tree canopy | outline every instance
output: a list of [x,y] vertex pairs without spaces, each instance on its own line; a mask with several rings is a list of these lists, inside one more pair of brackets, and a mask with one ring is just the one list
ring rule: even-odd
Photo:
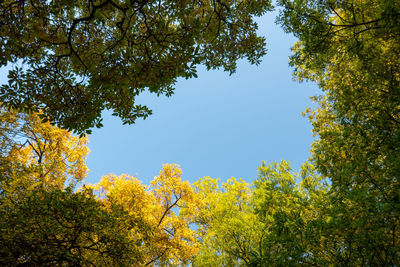
[[77,183],[82,182],[87,172],[85,158],[88,153],[86,137],[78,138],[67,131],[43,122],[39,119],[38,114],[23,114],[0,109],[0,116],[0,179],[0,264],[7,266],[24,266],[29,265],[52,266],[56,265],[69,266],[150,266],[184,264],[192,261],[200,246],[195,233],[190,227],[193,222],[200,203],[189,183],[181,179],[182,173],[178,165],[165,164],[159,176],[155,177],[150,186],[142,185],[139,180],[128,175],[117,176],[112,174],[106,175],[95,185],[86,184],[77,190]]
[[101,112],[105,109],[109,109],[125,123],[134,123],[137,118],[145,118],[152,113],[149,108],[135,102],[135,97],[146,90],[158,95],[163,94],[169,96],[173,93],[173,86],[178,77],[190,78],[196,75],[196,65],[203,64],[209,69],[221,68],[231,73],[235,71],[237,59],[245,58],[255,65],[265,53],[265,40],[256,33],[257,25],[253,17],[260,16],[272,8],[269,0],[240,1],[224,0],[193,1],[189,0],[173,1],[150,1],[102,0],[58,1],[26,0],[0,2],[0,67],[10,64],[9,82],[0,86],[0,101],[2,106],[26,111],[41,110],[43,118],[63,128],[80,133],[89,132],[91,127],[101,127]]
[[283,1],[279,1],[284,7],[279,19],[284,28],[299,37],[299,42],[295,44],[291,64],[296,68],[295,77],[300,80],[307,79],[317,82],[326,95],[313,98],[320,104],[316,110],[307,112],[312,122],[314,134],[320,138],[313,143],[313,161],[318,171],[331,179],[334,196],[333,200],[337,209],[342,209],[341,216],[336,216],[335,235],[343,242],[343,246],[337,252],[337,257],[342,259],[342,264],[361,265],[394,265],[399,262],[400,254],[399,228],[400,208],[399,156],[400,138],[400,93],[400,1],[375,0],[371,1],[358,0],[352,1]]
[[148,114],[147,108],[133,107],[135,96],[146,89],[156,93],[170,94],[176,77],[193,77],[197,63],[234,72],[236,60],[244,56],[255,64],[264,52],[263,39],[255,36],[256,25],[251,19],[271,8],[268,1],[106,1],[100,2],[2,1],[2,25],[0,65],[12,62],[16,67],[10,71],[10,83],[0,88],[0,164],[0,264],[5,265],[188,266],[400,266],[400,153],[400,2],[388,0],[360,0],[346,1],[324,0],[280,0],[281,12],[278,21],[284,29],[298,36],[290,63],[295,68],[294,77],[300,81],[306,79],[316,82],[325,93],[312,98],[319,104],[315,110],[307,109],[304,114],[310,118],[316,138],[312,145],[311,158],[295,173],[288,162],[261,164],[258,177],[251,183],[233,177],[224,182],[205,176],[192,185],[182,179],[182,172],[178,165],[166,164],[148,186],[129,175],[105,175],[97,184],[77,186],[86,176],[87,137],[79,138],[45,120],[82,133],[100,122],[100,110],[110,107],[127,122]]

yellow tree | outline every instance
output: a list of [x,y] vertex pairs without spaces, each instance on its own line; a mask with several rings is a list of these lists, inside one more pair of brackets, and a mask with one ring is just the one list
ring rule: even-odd
[[110,208],[114,205],[120,205],[128,214],[128,222],[131,226],[129,236],[138,245],[140,252],[143,256],[142,260],[136,263],[138,265],[150,266],[159,265],[173,265],[186,264],[191,261],[196,254],[198,249],[198,243],[195,232],[190,229],[190,225],[193,221],[194,215],[200,205],[199,200],[195,198],[193,190],[188,182],[181,179],[182,172],[178,165],[170,164],[165,164],[160,172],[159,176],[156,176],[149,186],[142,185],[140,181],[134,177],[127,175],[116,176],[112,174],[103,177],[98,184],[86,186],[94,188],[107,207]]
[[90,266],[121,266],[132,265],[140,257],[135,245],[126,237],[130,227],[121,223],[128,215],[116,205],[110,210],[105,209],[88,189],[77,193],[72,190],[75,184],[84,178],[88,170],[85,163],[85,158],[88,152],[86,145],[88,139],[75,137],[69,132],[52,126],[48,123],[40,123],[39,114],[26,114],[0,109],[0,116],[0,266],[52,266],[57,265]]
[[15,190],[19,188],[27,189],[39,185],[46,187],[55,187],[61,189],[66,185],[72,187],[86,177],[88,169],[85,163],[85,159],[90,150],[86,147],[87,141],[86,137],[79,138],[73,135],[69,132],[53,126],[48,122],[43,124],[37,113],[26,114],[17,112],[12,110],[8,111],[0,109],[0,158],[1,164],[0,169],[3,182],[1,184],[2,190]]

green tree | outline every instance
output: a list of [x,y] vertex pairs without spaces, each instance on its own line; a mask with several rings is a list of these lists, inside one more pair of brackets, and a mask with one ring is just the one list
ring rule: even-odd
[[199,253],[195,259],[194,266],[242,266],[248,264],[250,259],[250,251],[256,247],[262,235],[262,226],[252,212],[250,203],[252,192],[250,185],[242,180],[230,179],[225,183],[220,184],[219,179],[215,179],[208,177],[204,177],[194,184],[196,193],[202,204],[196,216],[196,222],[198,226],[197,231],[202,244]]
[[58,189],[48,190],[41,188],[36,188],[26,193],[26,197],[20,200],[11,207],[2,204],[0,208],[0,262],[2,266],[128,266],[140,261],[141,257],[135,243],[129,240],[129,224],[121,224],[121,220],[126,216],[122,210],[115,207],[113,211],[107,212],[95,198],[93,194],[89,191],[73,193],[71,189],[62,190]]
[[283,160],[280,164],[274,163],[267,165],[263,162],[259,169],[259,176],[255,181],[254,196],[252,200],[254,212],[263,226],[263,237],[260,241],[258,249],[252,253],[251,266],[264,266],[268,265],[275,266],[320,265],[326,265],[325,255],[328,248],[321,244],[327,217],[327,208],[329,208],[329,187],[326,180],[315,172],[314,167],[308,163],[303,164],[299,173],[293,172],[288,162]]
[[319,138],[313,145],[313,162],[320,173],[329,177],[332,181],[333,207],[331,211],[333,222],[329,238],[332,243],[332,251],[335,255],[331,263],[339,265],[369,265],[392,266],[400,263],[400,241],[399,236],[400,204],[400,164],[400,112],[400,5],[399,1],[375,0],[334,1],[330,0],[318,1],[279,1],[284,7],[279,20],[287,31],[294,33],[300,41],[295,45],[291,63],[295,68],[295,76],[300,80],[307,79],[317,82],[326,95],[314,98],[320,105],[315,111],[308,111],[314,127],[314,132]]
[[196,65],[203,64],[209,69],[221,68],[231,73],[235,71],[237,59],[246,58],[253,64],[259,63],[261,56],[265,54],[265,39],[256,35],[257,25],[253,17],[260,16],[272,8],[269,0],[238,1],[228,0],[191,0],[169,1],[143,0],[137,1],[113,0],[46,1],[38,0],[8,0],[0,2],[0,67],[12,63],[13,68],[9,71],[9,83],[0,86],[0,102],[5,106],[27,111],[42,109],[44,120],[49,120],[63,128],[81,133],[94,126],[101,127],[101,110],[110,109],[126,123],[134,123],[137,118],[142,117],[146,118],[151,112],[147,107],[135,103],[135,97],[145,90],[155,93],[170,96],[173,92],[173,85],[179,77],[189,78],[196,75]]
[[329,187],[321,176],[315,173],[315,169],[308,163],[303,165],[300,174],[293,173],[287,161],[283,161],[279,164],[275,163],[268,165],[264,163],[259,167],[259,176],[252,186],[242,180],[238,181],[233,178],[224,183],[219,187],[218,180],[206,177],[195,183],[195,188],[202,205],[196,216],[199,237],[202,243],[199,253],[194,262],[196,266],[295,266],[302,264],[317,265],[326,265],[329,260],[326,252],[331,244],[324,244],[323,232],[327,227],[329,204]]

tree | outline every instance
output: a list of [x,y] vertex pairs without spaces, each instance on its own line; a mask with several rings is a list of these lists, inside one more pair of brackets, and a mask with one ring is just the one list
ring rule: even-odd
[[293,173],[288,162],[283,161],[279,164],[273,163],[267,166],[264,161],[259,168],[259,175],[252,186],[242,180],[230,179],[219,188],[218,180],[206,177],[195,183],[195,189],[203,204],[196,216],[196,222],[198,226],[198,232],[202,245],[199,253],[194,262],[196,266],[267,266],[327,265],[329,261],[327,252],[331,247],[323,242],[324,237],[323,233],[327,227],[327,221],[330,202],[329,187],[321,176],[315,173],[315,169],[308,163],[303,165],[300,174]]
[[[198,243],[195,232],[189,228],[200,204],[188,182],[181,180],[182,172],[177,165],[166,164],[148,188],[142,185],[136,178],[126,175],[119,177],[112,175],[104,176],[98,184],[84,186],[77,192],[72,192],[77,182],[82,182],[87,172],[85,161],[88,150],[86,146],[87,137],[79,138],[69,132],[42,122],[36,113],[26,114],[2,109],[0,113],[0,179],[0,261],[2,265],[47,265],[142,266],[188,264],[198,252]],[[96,189],[97,197],[93,194],[92,188]]]
[[317,174],[314,167],[308,163],[303,164],[299,173],[293,172],[288,162],[282,159],[281,163],[263,164],[259,167],[259,174],[255,182],[254,196],[252,200],[254,211],[263,226],[263,237],[260,241],[258,249],[252,253],[251,266],[262,266],[269,265],[278,266],[327,265],[326,253],[330,248],[323,244],[323,233],[326,227],[327,210],[330,204],[329,187],[325,178]]
[[263,234],[262,224],[257,220],[257,216],[253,214],[250,202],[251,201],[252,191],[249,184],[243,181],[232,178],[220,186],[219,179],[215,179],[208,177],[204,177],[194,184],[197,196],[201,200],[202,204],[196,216],[197,231],[202,244],[199,253],[196,257],[194,263],[195,266],[234,266],[245,265],[249,263],[252,250],[256,249]]
[[63,190],[58,189],[48,190],[41,188],[34,188],[28,192],[26,197],[20,200],[11,207],[2,205],[0,209],[0,264],[5,266],[130,266],[140,261],[141,256],[135,245],[129,238],[129,224],[121,224],[121,219],[125,218],[124,212],[115,206],[111,212],[105,210],[90,191],[85,191],[74,193],[71,189]]
[[203,64],[209,69],[221,68],[231,73],[235,71],[237,59],[246,58],[252,63],[257,64],[265,53],[265,40],[256,34],[257,25],[253,19],[271,9],[270,0],[238,1],[227,0],[175,1],[149,1],[103,0],[55,1],[25,0],[11,1],[7,0],[0,3],[0,67],[11,63],[13,67],[9,73],[9,83],[0,86],[0,101],[2,106],[27,111],[43,111],[43,120],[49,120],[62,128],[75,131],[79,133],[90,132],[89,128],[101,125],[101,110],[110,109],[126,123],[133,124],[138,117],[146,118],[151,112],[147,107],[135,103],[135,97],[145,90],[155,93],[170,96],[173,92],[173,85],[179,77],[191,78],[196,75],[196,65]]
[[[396,1],[360,1],[347,2],[337,1],[297,1],[280,1],[287,7],[281,15],[280,20],[286,30],[295,33],[301,41],[295,44],[291,64],[296,67],[295,75],[299,80],[308,79],[316,81],[325,92],[327,96],[314,99],[320,102],[320,108],[311,114],[315,134],[320,136],[320,140],[314,144],[316,162],[318,169],[333,179],[334,186],[346,187],[353,182],[354,177],[340,172],[344,164],[352,163],[354,173],[359,173],[364,169],[378,171],[389,180],[399,175],[397,151],[399,146],[398,131],[399,127],[398,114],[400,82],[399,72],[400,60],[399,54],[400,44],[400,4]],[[339,149],[334,149],[333,146],[343,146]],[[369,179],[365,173],[363,180]],[[340,183],[335,182],[342,179]]]
[[336,245],[336,265],[397,265],[400,261],[400,243],[399,234],[400,208],[399,204],[400,195],[399,170],[400,124],[399,118],[400,94],[400,3],[396,1],[375,0],[371,1],[289,1],[283,0],[279,2],[285,7],[280,17],[280,21],[286,30],[295,34],[300,40],[294,47],[294,54],[291,59],[291,64],[296,67],[295,76],[300,80],[307,79],[317,82],[325,92],[324,96],[314,98],[319,104],[319,108],[308,112],[314,127],[314,134],[320,137],[313,145],[313,161],[318,171],[330,178],[332,182],[333,203],[337,210],[331,239]]
[[29,191],[38,186],[49,189],[57,188],[61,190],[68,186],[72,188],[86,177],[88,170],[85,161],[86,157],[89,152],[87,145],[87,138],[78,138],[67,131],[50,125],[50,123],[42,123],[38,114],[34,113],[29,114],[19,113],[15,111],[7,111],[1,107],[0,112],[0,186],[1,197],[5,201],[14,201],[24,197]]
[[180,180],[182,173],[179,167],[173,164],[165,164],[160,172],[160,175],[154,178],[150,187],[142,185],[139,180],[128,175],[116,176],[111,174],[103,177],[97,185],[88,185],[86,186],[94,188],[106,207],[111,207],[115,205],[121,206],[128,215],[127,225],[131,225],[128,235],[132,242],[136,243],[142,258],[136,262],[136,266],[184,265],[191,261],[198,251],[198,244],[195,232],[189,228],[193,220],[196,210],[200,203],[195,197],[193,190],[188,182]]
[[36,113],[26,114],[0,109],[0,253],[0,264],[6,266],[15,266],[38,265],[42,266],[65,265],[71,266],[82,265],[113,265],[126,266],[139,261],[141,257],[135,243],[127,237],[131,226],[126,223],[128,215],[116,204],[106,210],[95,198],[90,189],[79,192],[73,192],[76,183],[82,181],[88,171],[85,162],[88,151],[86,146],[87,138],[78,138],[69,132],[42,122]]

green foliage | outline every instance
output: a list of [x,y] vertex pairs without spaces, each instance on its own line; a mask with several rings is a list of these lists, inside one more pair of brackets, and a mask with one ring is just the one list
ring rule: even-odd
[[220,188],[217,180],[206,177],[194,184],[197,192],[204,205],[197,216],[198,232],[202,242],[202,247],[194,262],[196,266],[212,266],[216,264],[220,266],[290,266],[302,264],[322,264],[324,259],[320,256],[325,254],[324,248],[319,247],[322,237],[320,230],[324,228],[326,215],[325,208],[329,200],[328,185],[316,172],[310,164],[304,164],[300,174],[293,173],[289,165],[285,160],[279,164],[274,163],[270,165],[262,164],[259,169],[259,177],[252,186],[241,180],[231,179]]
[[[281,1],[286,10],[281,14],[280,21],[285,29],[296,34],[300,40],[295,46],[291,64],[296,67],[295,75],[300,80],[309,79],[318,83],[325,93],[324,97],[314,98],[321,106],[315,111],[309,113],[314,127],[314,133],[321,138],[314,145],[314,158],[317,168],[333,180],[333,185],[342,188],[348,188],[353,183],[368,183],[386,190],[386,186],[382,182],[389,186],[391,180],[400,174],[398,166],[400,160],[398,150],[400,146],[399,124],[400,90],[400,5],[398,1],[365,1],[360,0],[347,2],[339,1]],[[376,176],[383,177],[376,180]]]
[[56,189],[50,191],[39,188],[30,191],[27,197],[11,206],[5,205],[1,200],[0,218],[0,263],[4,266],[97,266],[125,266],[140,261],[140,257],[135,250],[134,244],[129,242],[127,225],[120,224],[119,220],[124,215],[118,208],[111,212],[106,212],[96,200],[90,191],[73,193],[71,189],[61,190]]
[[194,266],[241,266],[249,263],[250,257],[250,251],[255,248],[262,232],[262,228],[255,216],[251,211],[250,199],[251,195],[251,190],[248,184],[242,180],[239,181],[234,178],[230,179],[220,187],[218,179],[213,179],[209,177],[205,177],[194,184],[197,197],[202,201],[202,205],[196,217],[196,222],[198,226],[198,232],[202,245],[199,253],[194,262]]
[[351,1],[284,1],[279,1],[285,8],[279,20],[285,29],[299,37],[299,41],[294,47],[294,54],[291,59],[291,64],[296,67],[295,76],[300,80],[307,79],[317,82],[325,92],[324,96],[314,98],[320,105],[315,111],[308,111],[315,135],[320,138],[313,145],[313,161],[318,171],[330,178],[332,182],[332,202],[333,208],[330,213],[333,219],[327,234],[332,246],[329,251],[332,255],[332,263],[339,265],[398,265],[400,258],[399,224],[400,220],[400,185],[399,180],[400,116],[400,5],[399,1],[376,0],[372,1],[359,0]]
[[[300,40],[294,46],[291,61],[297,79],[317,82],[325,94],[314,99],[320,105],[315,111],[307,110],[317,140],[313,143],[311,161],[304,164],[299,173],[293,172],[288,162],[262,164],[254,184],[232,178],[224,183],[206,176],[194,184],[194,191],[188,183],[181,181],[181,170],[175,165],[165,165],[150,187],[143,186],[135,177],[108,175],[95,187],[100,197],[96,199],[88,188],[76,193],[65,187],[66,181],[81,181],[87,170],[84,159],[87,154],[85,139],[78,139],[67,132],[40,121],[38,116],[80,133],[100,123],[100,111],[109,107],[128,124],[149,114],[147,107],[133,106],[136,95],[145,90],[170,96],[176,77],[194,77],[197,64],[205,64],[208,69],[221,67],[233,73],[236,60],[245,56],[255,64],[264,53],[264,40],[255,35],[256,25],[252,20],[270,8],[269,1],[138,1],[130,2],[105,0],[84,2],[52,1],[3,1],[0,5],[1,44],[0,64],[15,63],[15,68],[10,71],[10,83],[0,88],[0,100],[4,106],[30,111],[43,108],[43,113],[27,115],[1,109],[0,117],[0,264],[5,265],[175,265],[193,262],[194,266],[398,266],[400,262],[400,152],[400,2],[391,0],[320,0],[279,0],[283,8],[278,20],[287,31],[295,34]],[[195,231],[188,227],[193,221],[198,225]]]
[[327,179],[317,173],[312,165],[305,163],[298,174],[293,172],[285,160],[279,164],[275,163],[268,165],[264,163],[259,167],[259,176],[252,187],[243,181],[237,181],[233,178],[219,187],[218,180],[205,177],[195,184],[197,193],[203,204],[196,218],[198,232],[202,245],[194,262],[194,266],[289,266],[309,265],[316,266],[332,266],[365,265],[394,266],[398,261],[398,253],[396,229],[390,228],[399,221],[385,221],[387,212],[394,212],[393,204],[375,198],[367,191],[355,190],[344,196],[339,196],[335,188],[330,186]]
[[259,169],[259,177],[255,182],[255,187],[253,200],[254,211],[264,226],[264,235],[259,247],[252,260],[252,266],[264,266],[268,264],[275,266],[292,266],[302,264],[307,264],[316,263],[320,252],[317,245],[320,239],[320,235],[316,230],[322,226],[324,215],[322,207],[325,205],[328,197],[328,187],[324,180],[320,176],[316,174],[314,169],[311,165],[307,163],[302,166],[301,173],[299,174],[293,172],[288,162],[283,161],[279,164],[274,163],[270,165],[262,164]]
[[228,0],[217,1],[213,0],[201,1],[184,0],[178,1],[129,1],[125,0],[67,1],[26,1],[22,0],[12,1],[7,0],[0,3],[0,67],[12,63],[13,67],[9,74],[9,82],[0,87],[0,102],[5,106],[25,111],[43,110],[43,120],[49,120],[63,128],[81,133],[94,126],[101,127],[101,110],[110,109],[126,123],[134,123],[137,118],[145,118],[152,113],[148,107],[135,103],[135,97],[145,90],[155,93],[170,96],[173,92],[173,86],[178,77],[190,78],[196,76],[196,65],[203,64],[209,69],[221,68],[231,73],[235,72],[237,59],[246,58],[253,64],[258,64],[265,53],[265,39],[256,35],[257,25],[254,20],[254,16],[260,16],[272,8],[269,0],[238,1]]

